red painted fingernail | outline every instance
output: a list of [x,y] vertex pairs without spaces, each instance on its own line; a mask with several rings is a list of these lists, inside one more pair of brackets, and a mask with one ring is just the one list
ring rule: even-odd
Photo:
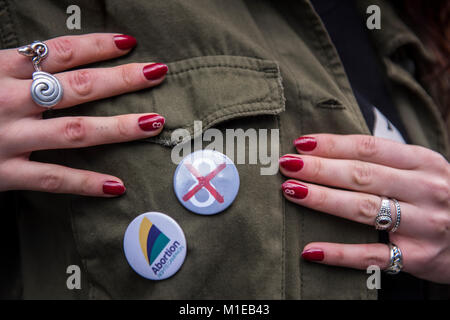
[[125,186],[121,183],[116,181],[105,181],[103,185],[103,191],[105,194],[114,195],[120,195],[124,194],[126,190]]
[[157,114],[153,114],[149,115],[146,115],[139,118],[138,123],[140,128],[144,131],[154,131],[159,129],[164,126],[165,120],[165,118]]
[[319,249],[309,249],[302,252],[302,258],[309,261],[322,261],[324,258],[324,254],[323,250]]
[[295,147],[302,151],[311,151],[315,149],[317,145],[317,140],[313,137],[300,137],[294,141]]
[[297,157],[287,155],[282,157],[279,160],[279,165],[283,168],[289,171],[294,172],[298,171],[302,169],[304,164],[302,159]]
[[282,189],[285,195],[298,199],[303,199],[307,196],[308,192],[308,188],[304,185],[296,182],[291,181],[287,181],[282,184]]
[[127,35],[115,35],[114,37],[114,41],[117,47],[122,50],[127,50],[133,48],[137,43],[136,39],[134,37]]
[[144,76],[149,80],[154,80],[158,79],[162,77],[167,73],[168,69],[167,65],[160,63],[155,63],[147,65],[143,68],[143,70]]

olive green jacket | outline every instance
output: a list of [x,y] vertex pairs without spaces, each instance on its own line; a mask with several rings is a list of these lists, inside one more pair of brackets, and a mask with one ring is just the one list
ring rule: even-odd
[[[193,128],[194,120],[203,121],[203,129],[279,129],[280,154],[295,152],[292,141],[300,135],[323,132],[343,134],[370,134],[336,51],[320,19],[308,1],[181,0],[155,1],[66,1],[0,0],[0,44],[2,48],[11,48],[56,36],[97,32],[114,32],[134,35],[139,45],[127,56],[93,65],[110,66],[132,62],[163,62],[168,64],[169,72],[164,82],[158,87],[48,113],[46,117],[73,115],[108,116],[129,113],[157,112],[166,117],[166,126],[159,138],[76,150],[60,150],[34,153],[32,159],[112,174],[124,180],[128,190],[123,197],[107,199],[23,191],[4,194],[2,218],[7,216],[12,230],[16,219],[19,239],[8,239],[22,269],[14,269],[14,284],[23,288],[16,291],[22,298],[249,299],[376,299],[377,291],[366,289],[367,272],[310,263],[300,260],[301,249],[312,240],[345,243],[369,243],[378,241],[378,235],[373,228],[301,207],[286,201],[280,191],[282,175],[260,175],[262,164],[237,164],[241,182],[240,191],[233,205],[221,214],[205,217],[188,212],[179,202],[173,191],[172,179],[176,166],[170,159],[172,149],[179,141],[170,138],[176,128],[185,128],[198,137]],[[433,101],[404,65],[405,60],[416,61],[430,59],[418,39],[402,22],[385,2],[360,0],[361,17],[366,20],[366,6],[376,3],[381,7],[381,30],[368,30],[385,71],[391,93],[411,141],[448,155],[445,128]],[[187,258],[180,271],[171,278],[163,281],[150,281],[139,276],[127,265],[122,246],[124,231],[135,216],[148,211],[163,212],[174,218],[184,230],[188,246]],[[68,290],[66,268],[70,265],[81,266],[82,286],[80,290]],[[66,7],[75,3],[81,8],[81,30],[68,30]],[[14,257],[7,260],[14,264]]]

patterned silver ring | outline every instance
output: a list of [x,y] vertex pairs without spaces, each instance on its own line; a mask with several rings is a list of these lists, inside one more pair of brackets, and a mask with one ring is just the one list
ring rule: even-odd
[[403,262],[402,253],[399,247],[392,243],[389,243],[390,255],[390,261],[389,265],[384,271],[389,274],[393,275],[397,274],[402,270],[403,266]]
[[401,218],[401,208],[399,203],[397,199],[392,198],[391,200],[393,201],[395,206],[396,212],[396,216],[395,221],[396,219],[394,226],[390,231],[390,232],[394,233],[398,228],[400,224]]
[[375,226],[377,230],[387,230],[391,227],[393,222],[392,219],[391,213],[390,200],[384,197],[383,197],[381,202],[381,206],[377,215],[375,219]]

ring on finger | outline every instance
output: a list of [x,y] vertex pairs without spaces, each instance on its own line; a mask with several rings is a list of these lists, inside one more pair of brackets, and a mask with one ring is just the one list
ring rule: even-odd
[[388,198],[382,197],[381,205],[377,215],[375,219],[375,226],[377,230],[387,230],[391,227],[393,222],[392,220],[390,204],[390,200]]
[[48,54],[49,49],[46,44],[40,41],[34,41],[32,44],[18,48],[18,53],[31,58],[35,71],[32,76],[33,80],[31,87],[31,96],[35,103],[41,106],[49,109],[57,104],[62,99],[63,93],[63,89],[58,79],[49,73],[41,71],[40,63]]
[[400,204],[397,199],[392,198],[391,200],[392,200],[395,206],[396,217],[395,218],[395,223],[393,227],[390,231],[390,232],[394,233],[398,228],[400,224],[401,218],[401,209]]
[[393,243],[389,243],[390,255],[390,261],[389,265],[384,271],[389,274],[393,275],[397,274],[402,270],[403,266],[403,260],[402,253],[399,247],[398,247]]

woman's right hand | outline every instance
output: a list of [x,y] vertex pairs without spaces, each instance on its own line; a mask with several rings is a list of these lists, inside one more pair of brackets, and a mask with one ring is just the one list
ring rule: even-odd
[[[67,193],[91,196],[113,197],[125,193],[125,186],[119,178],[110,175],[75,169],[52,164],[29,161],[31,152],[41,150],[75,148],[122,142],[151,137],[161,132],[165,119],[158,114],[129,114],[111,117],[64,117],[48,119],[42,119],[42,114],[46,109],[36,104],[32,99],[30,89],[34,69],[30,58],[20,55],[16,49],[0,50],[0,191],[15,190],[32,190],[57,193]],[[110,59],[126,54],[136,45],[136,40],[129,36],[110,34],[89,34],[80,36],[65,36],[45,41],[49,49],[48,56],[41,63],[42,70],[52,74],[60,81],[64,91],[63,99],[53,108],[57,109],[72,107],[86,102],[143,89],[157,85],[162,82],[168,69],[166,65],[157,63],[133,63],[110,68],[94,68],[63,72],[64,70],[98,61]]]

